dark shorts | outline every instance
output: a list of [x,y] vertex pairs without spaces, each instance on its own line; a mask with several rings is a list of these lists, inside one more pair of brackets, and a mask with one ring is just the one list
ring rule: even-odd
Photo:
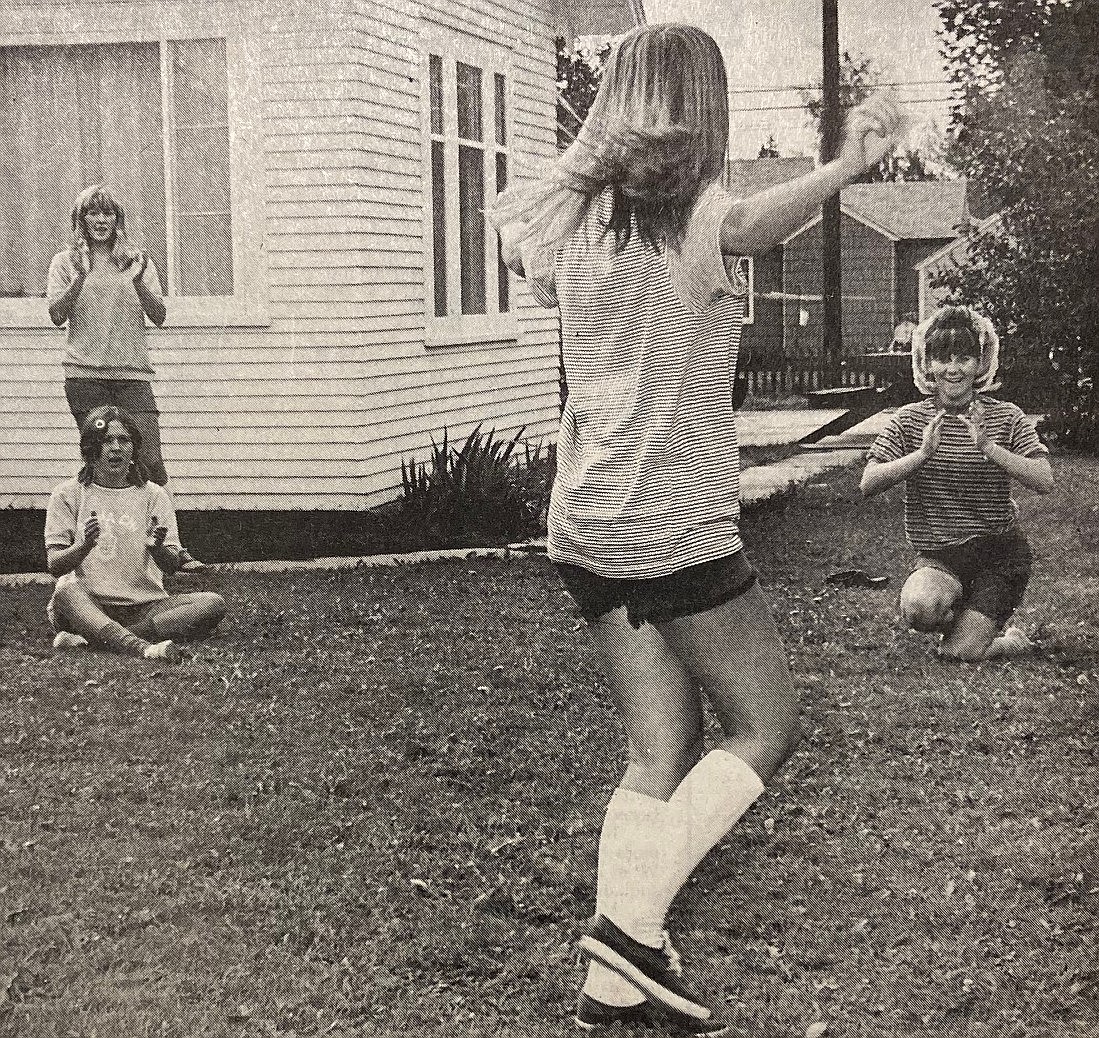
[[962,598],[958,606],[984,614],[999,628],[1007,622],[1022,600],[1032,571],[1033,557],[1026,537],[1018,530],[1009,533],[983,536],[944,549],[919,553],[914,569],[934,568],[954,576],[962,586]]
[[646,622],[664,622],[715,608],[741,595],[756,583],[757,575],[742,550],[730,556],[689,567],[661,577],[646,579],[611,578],[600,576],[574,564],[556,563],[557,569],[568,592],[577,604],[579,615],[590,622],[621,606],[626,607],[628,620],[636,629]]
[[132,415],[141,434],[141,452],[138,460],[142,462],[150,479],[162,486],[167,480],[162,454],[157,404],[149,382],[137,380],[66,378],[64,386],[69,407],[79,429],[89,412],[103,406],[115,406]]

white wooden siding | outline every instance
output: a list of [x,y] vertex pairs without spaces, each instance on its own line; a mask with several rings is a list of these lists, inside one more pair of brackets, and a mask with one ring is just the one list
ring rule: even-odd
[[[179,508],[276,509],[359,509],[384,501],[398,490],[401,459],[421,457],[445,430],[456,440],[478,424],[508,437],[524,427],[531,442],[552,440],[559,418],[556,316],[535,306],[517,281],[511,296],[521,315],[519,341],[425,348],[424,199],[420,76],[427,74],[419,43],[422,26],[464,29],[507,48],[512,61],[511,171],[555,152],[553,29],[523,0],[435,0],[417,5],[373,0],[284,0],[275,11],[257,0],[232,3],[232,24],[250,37],[263,69],[253,109],[262,143],[251,197],[258,197],[268,290],[266,325],[246,328],[171,327],[171,299],[168,326],[150,333],[166,463]],[[0,330],[0,390],[11,403],[0,416],[0,506],[43,507],[50,490],[77,467],[76,434],[64,400],[60,362],[66,333],[47,328],[43,301],[43,329]],[[34,5],[0,0],[0,16],[23,43],[59,41],[44,35],[84,10],[102,20],[104,6],[94,0]],[[193,8],[182,0],[150,0],[110,5],[122,22],[130,8],[162,10],[169,25]]]

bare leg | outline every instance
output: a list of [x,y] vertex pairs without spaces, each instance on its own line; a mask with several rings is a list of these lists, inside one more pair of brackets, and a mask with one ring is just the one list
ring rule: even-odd
[[135,633],[146,635],[152,639],[171,639],[175,641],[183,641],[203,637],[215,628],[225,615],[227,606],[221,596],[210,591],[171,595],[159,602],[147,612],[140,623],[134,626]]
[[81,584],[75,582],[66,584],[56,590],[53,599],[53,610],[58,628],[85,637],[90,643],[98,643],[123,654],[142,656],[150,646],[149,642],[137,636],[110,618],[99,606]]
[[754,585],[738,597],[707,612],[687,616],[660,625],[660,629],[694,678],[700,683],[714,707],[726,736],[721,748],[746,762],[764,783],[769,780],[795,749],[800,737],[799,709],[791,682],[786,653],[760,586]]
[[951,574],[933,567],[924,567],[910,575],[901,591],[900,604],[902,615],[910,627],[918,631],[948,633],[954,629],[958,619],[956,609],[963,592],[962,584]]

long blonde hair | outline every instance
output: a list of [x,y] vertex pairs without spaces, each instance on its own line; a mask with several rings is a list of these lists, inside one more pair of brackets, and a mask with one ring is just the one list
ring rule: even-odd
[[726,68],[716,41],[701,29],[680,23],[639,27],[625,36],[611,53],[594,102],[575,142],[536,179],[518,184],[499,196],[491,217],[497,227],[518,223],[523,229],[519,244],[528,259],[528,276],[543,271],[584,220],[594,200],[608,187],[613,190],[613,207],[607,229],[615,235],[617,249],[627,246],[633,227],[648,247],[678,246],[701,189],[722,176],[729,134]]
[[109,188],[96,184],[84,189],[75,202],[71,217],[73,233],[72,251],[74,255],[82,246],[88,244],[86,226],[83,218],[90,212],[114,213],[116,220],[111,255],[113,262],[121,269],[125,270],[139,258],[139,252],[131,246],[126,231],[126,213]]

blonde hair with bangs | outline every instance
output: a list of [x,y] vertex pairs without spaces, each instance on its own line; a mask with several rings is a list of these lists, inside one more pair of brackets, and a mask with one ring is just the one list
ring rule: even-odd
[[722,177],[729,132],[726,70],[719,48],[711,36],[692,25],[664,24],[637,28],[624,37],[610,55],[595,100],[576,140],[538,178],[511,187],[498,198],[491,218],[497,227],[518,223],[524,227],[520,244],[531,277],[548,272],[554,255],[581,225],[594,201],[607,187],[613,190],[613,208],[607,229],[615,235],[617,249],[625,248],[633,229],[650,248],[678,247],[701,190]]
[[139,253],[131,246],[125,228],[126,218],[124,210],[110,190],[103,185],[93,185],[84,189],[75,202],[71,217],[73,236],[72,250],[74,254],[84,245],[89,245],[84,217],[91,212],[112,212],[116,218],[111,258],[119,268],[125,270],[138,259]]

